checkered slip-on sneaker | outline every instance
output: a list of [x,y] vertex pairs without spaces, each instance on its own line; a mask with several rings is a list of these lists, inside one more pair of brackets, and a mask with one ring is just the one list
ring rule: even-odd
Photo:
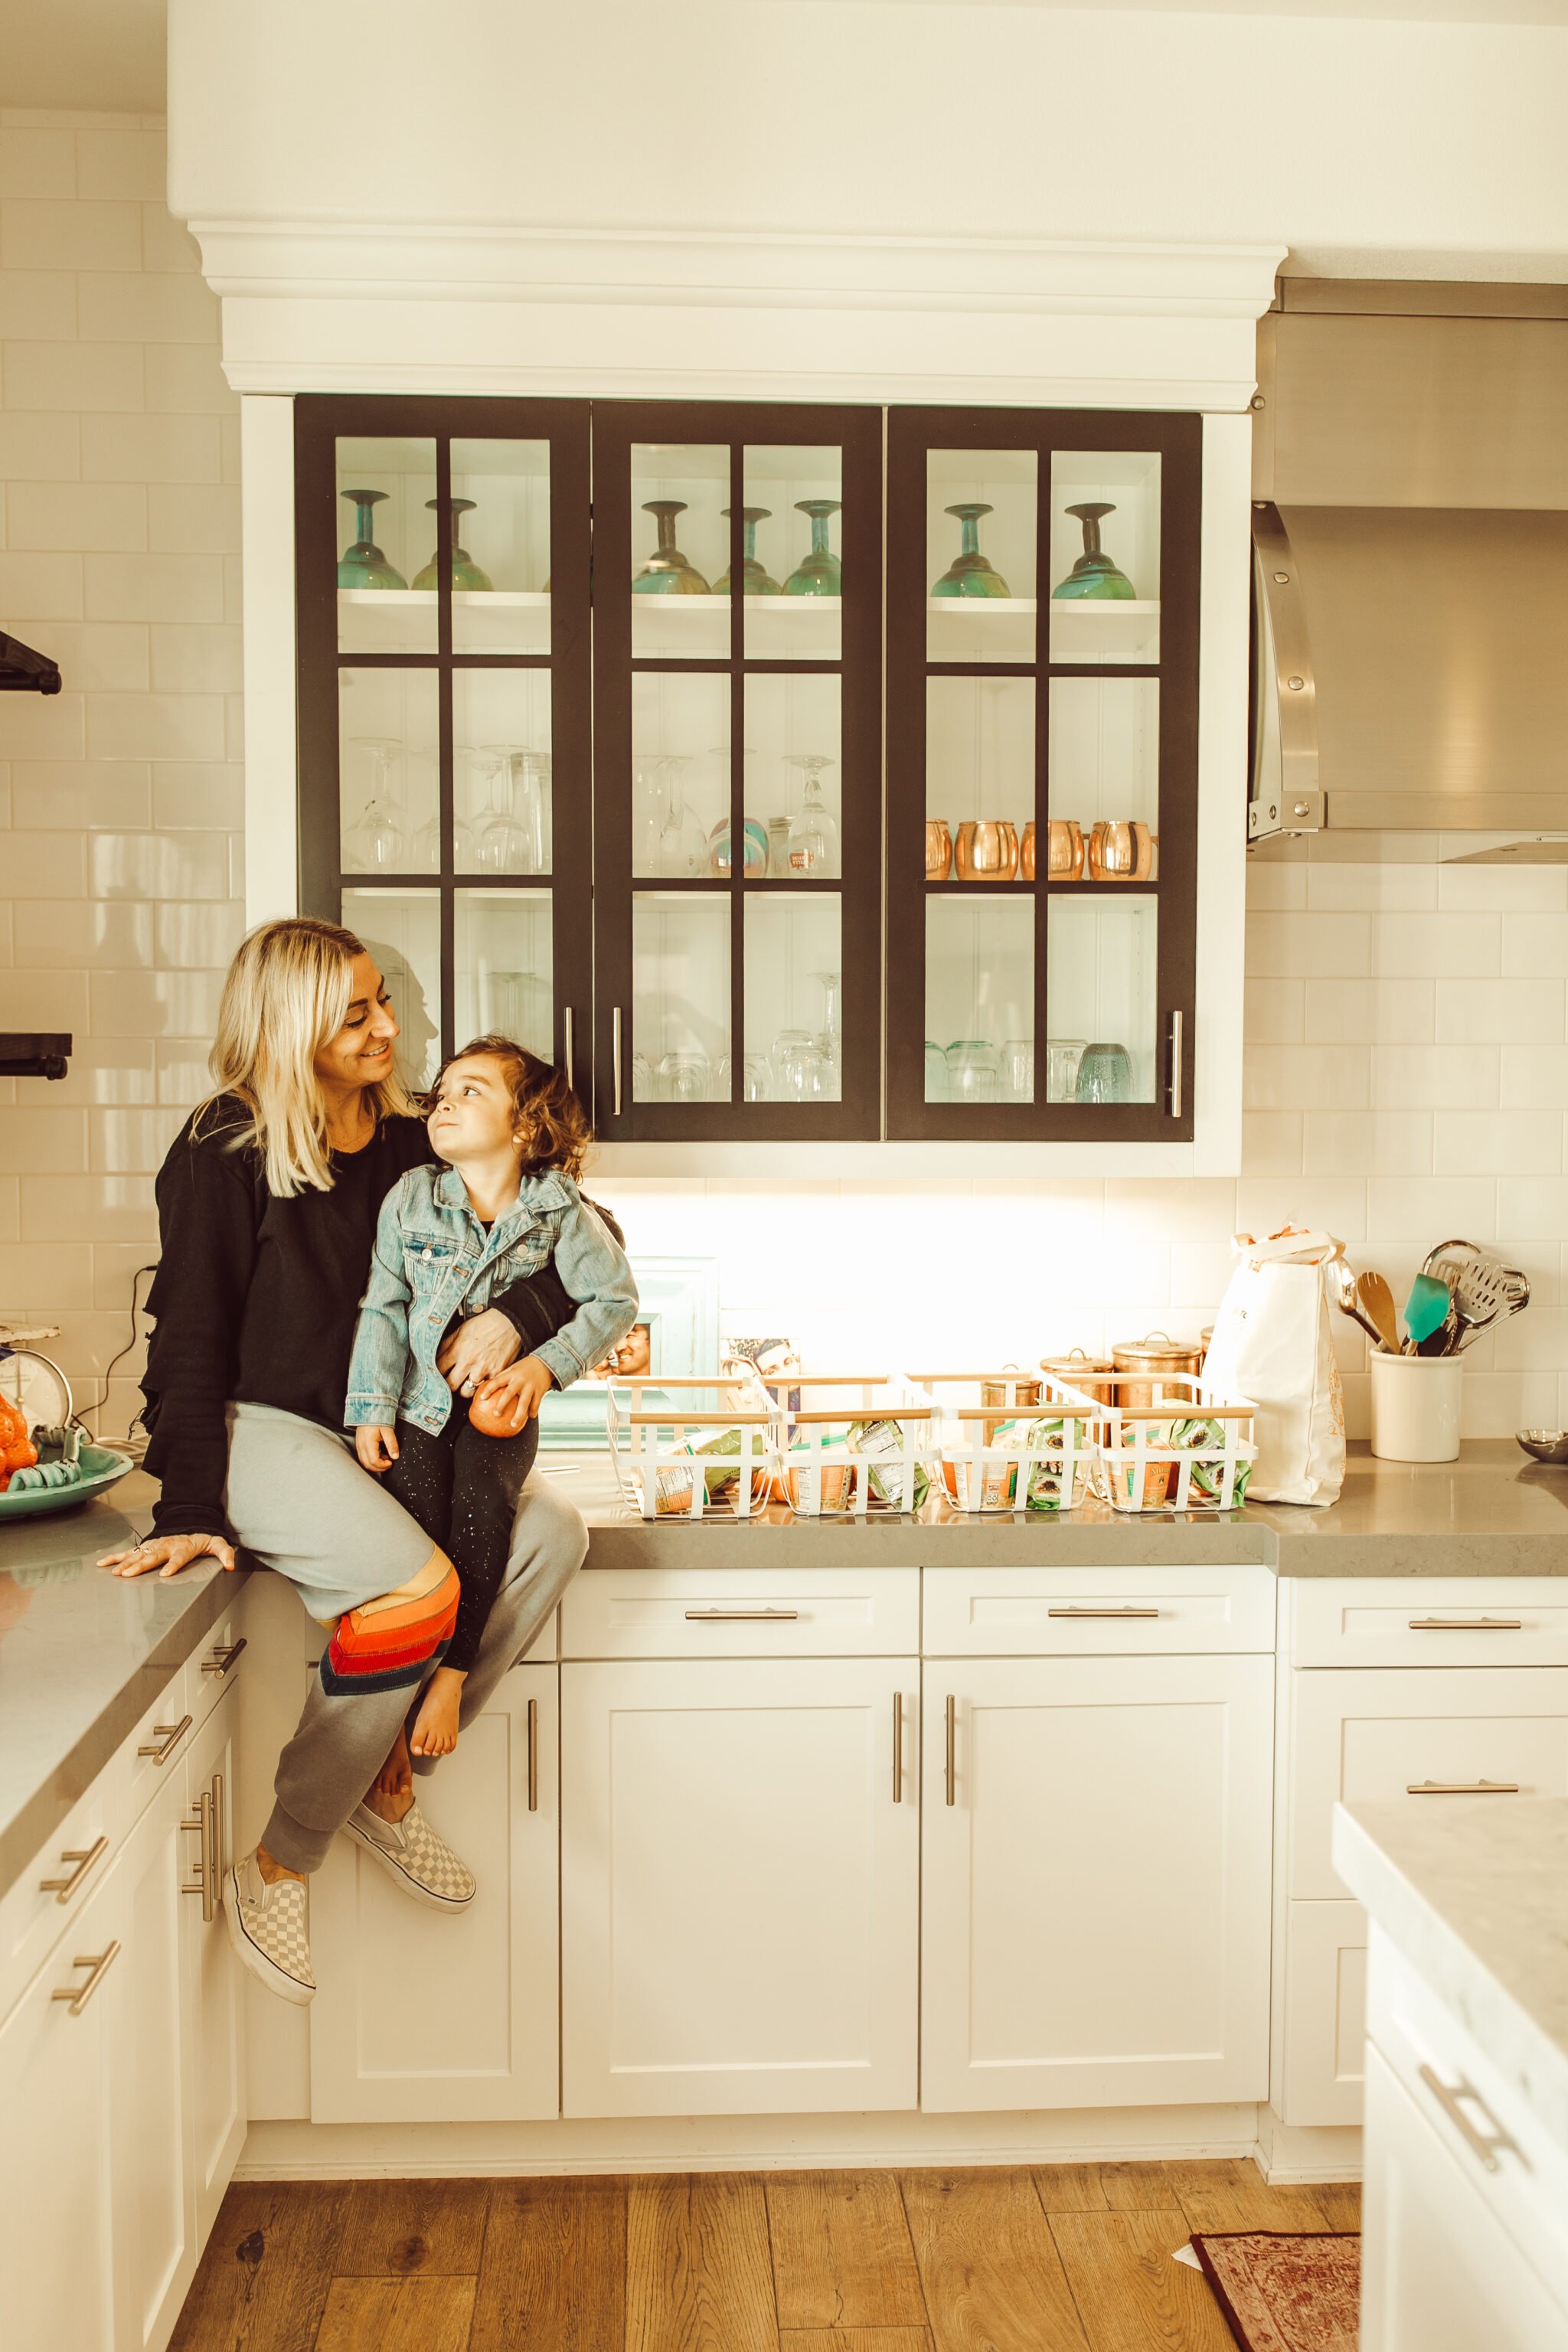
[[477,1882],[468,1867],[431,1826],[416,1801],[398,1823],[387,1822],[362,1802],[344,1824],[345,1832],[384,1865],[411,1896],[441,1912],[458,1912],[468,1906],[477,1890]]
[[245,1967],[271,1990],[295,2004],[305,2005],[312,2000],[317,1988],[310,1965],[307,1927],[307,1891],[303,1881],[287,1877],[269,1883],[262,1877],[254,1852],[230,1868],[225,1881],[223,1906],[229,1940]]

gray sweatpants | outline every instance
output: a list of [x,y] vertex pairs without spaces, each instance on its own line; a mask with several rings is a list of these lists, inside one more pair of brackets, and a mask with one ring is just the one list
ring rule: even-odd
[[[430,1561],[433,1547],[424,1531],[358,1463],[351,1444],[317,1424],[267,1406],[242,1403],[229,1407],[229,1453],[226,1507],[230,1525],[243,1548],[295,1585],[311,1615],[325,1625],[406,1585]],[[281,1754],[275,1782],[276,1804],[261,1840],[275,1859],[294,1871],[312,1872],[378,1772],[417,1694],[407,1685],[330,1691],[314,1682],[296,1731]],[[461,1721],[465,1727],[483,1709],[503,1675],[533,1642],[586,1555],[587,1531],[579,1511],[536,1472],[522,1488],[506,1573],[463,1690]],[[433,1769],[434,1759],[417,1759],[415,1769]]]

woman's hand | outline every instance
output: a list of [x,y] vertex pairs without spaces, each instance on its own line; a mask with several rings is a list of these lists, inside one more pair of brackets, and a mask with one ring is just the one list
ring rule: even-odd
[[495,1421],[509,1422],[512,1434],[520,1431],[538,1413],[541,1401],[555,1386],[550,1368],[537,1356],[530,1355],[515,1365],[485,1381],[479,1394]]
[[362,1466],[374,1475],[384,1475],[398,1458],[400,1450],[395,1429],[389,1425],[361,1424],[354,1429],[355,1453]]
[[216,1559],[226,1570],[234,1571],[237,1562],[234,1547],[223,1538],[208,1534],[189,1534],[150,1538],[129,1549],[102,1556],[97,1564],[120,1577],[133,1578],[156,1570],[163,1579],[172,1578],[195,1559],[205,1555]]
[[481,1383],[514,1364],[522,1343],[515,1328],[501,1310],[491,1307],[462,1322],[442,1344],[436,1363],[454,1391],[470,1397]]

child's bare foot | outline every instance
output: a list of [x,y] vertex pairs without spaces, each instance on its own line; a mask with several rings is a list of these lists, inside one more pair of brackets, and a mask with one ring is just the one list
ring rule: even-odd
[[458,1745],[461,1693],[467,1675],[461,1671],[439,1666],[426,1685],[409,1745],[412,1755],[436,1757],[451,1753]]
[[366,1802],[378,1813],[388,1819],[400,1817],[412,1795],[412,1779],[405,1729],[400,1727],[396,1738],[380,1771],[366,1794]]

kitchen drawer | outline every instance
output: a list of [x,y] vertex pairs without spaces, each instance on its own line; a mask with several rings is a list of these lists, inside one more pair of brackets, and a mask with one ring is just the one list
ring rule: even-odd
[[1568,1579],[1454,1579],[1294,1580],[1286,1584],[1290,1662],[1300,1667],[1411,1665],[1424,1667],[1518,1665],[1568,1665]]
[[924,1579],[924,1653],[931,1656],[1075,1655],[1272,1652],[1278,1581],[1268,1568],[1236,1564],[1218,1569],[1018,1567],[927,1570]]
[[1277,2055],[1271,2101],[1283,2121],[1293,2126],[1361,2126],[1364,2067],[1367,1922],[1361,1904],[1346,1900],[1296,1902],[1289,1905],[1286,1927],[1283,2030]]
[[561,1604],[561,1650],[565,1659],[897,1655],[918,1654],[920,1647],[920,1571],[915,1569],[805,1569],[770,1573],[714,1568],[595,1570],[590,1567],[578,1575]]
[[[1477,1667],[1416,1673],[1403,1669],[1359,1669],[1300,1675],[1292,1677],[1293,1717],[1289,1894],[1295,1899],[1343,1898],[1347,1891],[1332,1871],[1330,1846],[1332,1804],[1398,1800],[1427,1805],[1482,1801],[1504,1807],[1510,1795],[1466,1796],[1458,1792],[1481,1781],[1513,1785],[1524,1795],[1568,1797],[1568,1668],[1489,1669]],[[1411,1788],[1430,1782],[1456,1793],[1407,1794]]]
[[37,1968],[80,1915],[89,1896],[106,1875],[121,1841],[123,1826],[117,1809],[112,1765],[92,1784],[0,1901],[0,2020],[5,2015]]
[[226,1692],[237,1686],[242,1676],[247,1643],[243,1630],[243,1592],[237,1605],[228,1610],[205,1636],[186,1664],[184,1706],[188,1706],[198,1728]]
[[[1375,1926],[1370,1938],[1367,2013],[1368,2039],[1497,2219],[1563,2297],[1568,2279],[1568,2153],[1543,2127],[1517,2086],[1492,2063],[1458,2017]],[[1470,2127],[1488,2137],[1502,2132],[1514,2145],[1496,2150],[1496,2171],[1487,2168],[1443,2096],[1464,2089],[1459,2109]],[[1424,2066],[1437,2078],[1437,2088],[1422,2071]]]
[[205,1647],[176,1672],[143,1714],[108,1767],[104,1776],[111,1784],[121,1828],[128,1832],[154,1795],[181,1767],[192,1743],[199,1710],[205,1716],[211,1705],[205,1685],[213,1679],[200,1674],[201,1660],[206,1654]]

